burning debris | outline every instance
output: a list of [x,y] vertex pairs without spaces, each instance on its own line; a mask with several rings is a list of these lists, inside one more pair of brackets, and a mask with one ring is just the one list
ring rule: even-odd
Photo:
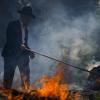
[[49,97],[42,96],[35,90],[34,90],[29,93],[20,92],[13,89],[8,89],[0,88],[1,91],[3,91],[3,93],[2,97],[5,97],[3,98],[7,97],[7,100],[79,100],[78,97],[79,99],[79,94],[74,92],[73,95],[70,91],[69,94],[66,99],[60,99],[59,97],[53,96],[47,96]]
[[[52,77],[50,77],[46,75],[39,80],[39,81],[41,84],[41,86],[37,88],[34,87],[34,88],[30,86],[30,88],[26,83],[26,88],[22,88],[22,89],[23,90],[19,91],[12,89],[7,89],[0,87],[0,94],[3,96],[8,98],[8,100],[78,100],[79,96],[80,95],[76,92],[73,92],[73,94],[70,92],[69,91],[68,85],[67,84],[63,84],[61,81],[62,73],[60,72],[58,73],[57,73]],[[27,88],[28,86],[29,88]],[[35,87],[35,84],[34,85]]]

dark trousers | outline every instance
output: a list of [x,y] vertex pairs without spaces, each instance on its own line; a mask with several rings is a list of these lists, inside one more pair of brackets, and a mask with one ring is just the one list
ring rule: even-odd
[[12,86],[12,84],[13,80],[16,67],[18,66],[20,73],[22,84],[23,88],[24,87],[24,83],[27,82],[29,84],[30,79],[30,75],[29,60],[29,56],[27,55],[19,55],[21,56],[18,56],[14,57],[16,56],[12,57],[4,57],[4,78],[3,83],[5,88],[11,88]]

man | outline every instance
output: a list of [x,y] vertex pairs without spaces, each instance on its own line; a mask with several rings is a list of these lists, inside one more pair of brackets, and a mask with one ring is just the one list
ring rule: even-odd
[[20,16],[19,20],[10,22],[8,25],[7,30],[7,34],[6,36],[7,40],[5,46],[2,52],[2,56],[4,57],[4,79],[3,84],[5,88],[11,88],[12,86],[12,85],[14,74],[16,67],[17,66],[18,66],[20,73],[22,82],[22,86],[24,87],[24,83],[25,83],[29,84],[30,78],[30,74],[29,61],[29,57],[32,58],[34,58],[34,53],[31,54],[31,55],[24,49],[27,48],[29,49],[28,44],[28,26],[30,23],[33,17],[34,19],[35,17],[32,13],[32,8],[30,6],[26,6],[24,7],[19,11],[17,12],[21,15]]

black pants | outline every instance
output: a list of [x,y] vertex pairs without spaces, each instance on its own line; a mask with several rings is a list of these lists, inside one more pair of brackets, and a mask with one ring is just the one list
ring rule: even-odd
[[16,67],[18,66],[20,72],[22,84],[22,86],[24,86],[24,82],[27,82],[29,84],[30,79],[30,75],[29,60],[29,56],[27,55],[19,55],[21,56],[11,57],[4,57],[4,79],[3,83],[5,88],[11,88],[12,86],[13,79]]

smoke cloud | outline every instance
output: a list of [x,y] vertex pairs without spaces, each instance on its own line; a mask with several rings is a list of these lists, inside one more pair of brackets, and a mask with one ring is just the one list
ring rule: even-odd
[[[91,35],[98,26],[96,18],[93,12],[89,12],[76,17],[72,16],[69,16],[69,11],[67,11],[65,6],[62,3],[56,2],[56,5],[51,5],[49,4],[48,10],[44,11],[43,16],[42,13],[39,17],[41,18],[40,21],[37,21],[37,25],[36,23],[30,30],[30,38],[31,40],[29,42],[30,46],[32,49],[42,53],[58,59],[63,60],[63,57],[65,57],[65,61],[69,63],[83,68],[86,69],[88,64],[92,59],[92,57],[96,49],[93,48],[96,48],[95,41],[94,42],[91,38]],[[49,60],[49,59],[42,57],[37,55],[35,59],[33,61],[32,66],[34,66],[34,70],[38,65],[38,69],[35,75],[37,75],[38,77],[44,74],[49,74],[51,75],[56,67],[55,67],[57,64],[57,62]],[[86,76],[86,73],[75,70],[77,69],[70,68],[73,72],[74,81],[78,82],[80,82],[76,80],[79,80],[82,76],[85,80]],[[66,70],[69,70],[69,68],[67,69],[66,67]],[[35,76],[34,76],[34,78],[38,78]],[[42,2],[42,3],[46,4],[43,2]],[[70,52],[67,51],[70,50]],[[69,60],[66,59],[69,58]],[[66,75],[68,75],[67,72]],[[35,64],[36,62],[36,66]],[[83,79],[82,81],[84,81]],[[54,70],[51,70],[52,69]]]
[[[34,50],[42,53],[60,60],[63,60],[69,63],[83,68],[87,68],[88,63],[92,60],[92,57],[95,51],[96,46],[95,41],[92,40],[91,36],[98,27],[98,24],[94,13],[95,9],[96,1],[92,0],[80,0],[72,0],[68,1],[64,0],[39,0],[41,1],[33,0],[18,0],[18,2],[16,1],[12,3],[16,5],[16,9],[20,6],[27,5],[27,4],[32,6],[33,7],[33,11],[36,16],[36,20],[35,18],[29,28],[29,46]],[[35,59],[31,61],[30,65],[31,71],[31,83],[42,75],[46,74],[51,75],[53,74],[55,69],[56,69],[56,66],[58,63],[49,59],[36,55]],[[73,73],[72,77],[74,77],[73,83],[77,82],[76,83],[76,84],[81,83],[81,86],[84,82],[83,79],[80,83],[79,80],[82,76],[84,80],[87,76],[85,72],[80,72],[80,71],[73,68],[68,67],[68,71],[69,69],[74,72]],[[12,13],[12,18],[16,18],[18,16],[16,13]],[[1,66],[3,66],[2,62],[3,62],[1,59]],[[10,9],[9,8],[10,12],[14,12]],[[13,8],[15,7],[11,6],[9,7]],[[2,67],[1,70],[3,72]]]

